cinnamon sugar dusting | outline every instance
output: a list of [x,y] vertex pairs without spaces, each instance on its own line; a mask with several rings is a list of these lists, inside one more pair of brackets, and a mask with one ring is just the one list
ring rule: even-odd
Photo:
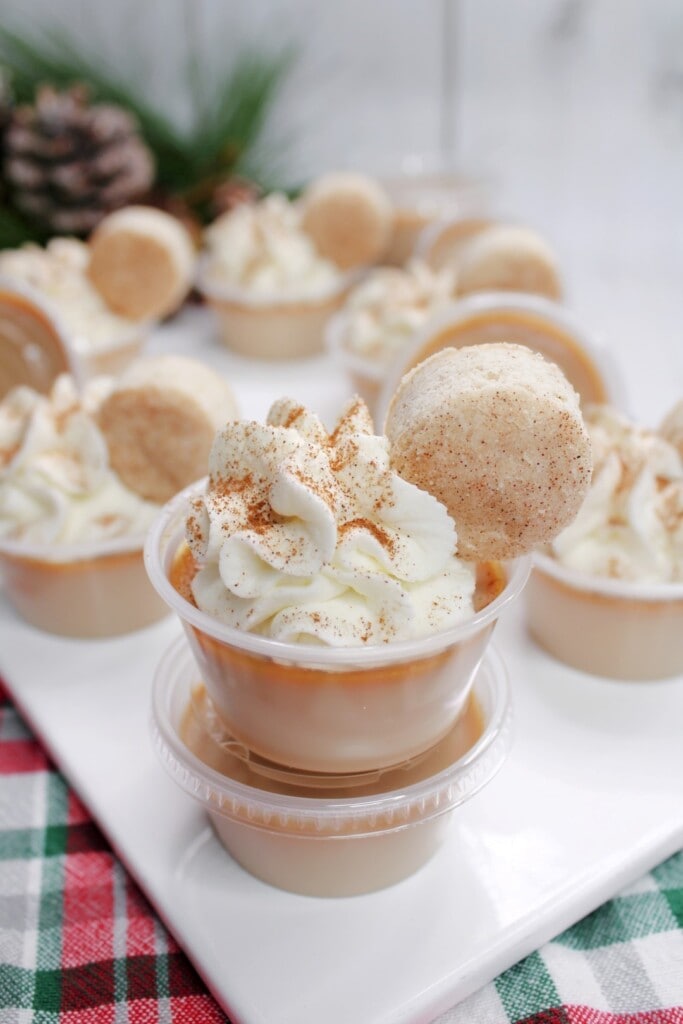
[[193,504],[187,518],[186,539],[199,567],[192,589],[199,607],[233,626],[286,640],[297,639],[332,645],[383,643],[444,628],[472,612],[474,570],[455,559],[456,532],[445,508],[430,495],[400,479],[391,467],[387,439],[375,433],[367,405],[357,398],[349,402],[330,434],[318,418],[299,404],[284,398],[274,404],[265,423],[233,421],[219,432],[212,447],[208,492]]

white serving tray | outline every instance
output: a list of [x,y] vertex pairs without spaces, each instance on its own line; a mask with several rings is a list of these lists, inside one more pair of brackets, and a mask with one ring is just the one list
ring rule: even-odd
[[[522,602],[499,623],[496,638],[511,678],[516,727],[513,752],[496,779],[456,816],[452,837],[426,867],[399,885],[368,896],[325,900],[286,894],[255,880],[231,860],[214,837],[200,808],[174,785],[155,758],[149,738],[150,687],[157,661],[181,629],[173,619],[118,640],[90,642],[53,638],[22,623],[0,595],[0,669],[18,705],[235,1024],[350,1024],[425,1024],[683,846],[683,679],[644,684],[603,681],[563,668],[534,647],[524,632]],[[325,415],[335,415],[349,391],[346,383],[324,358],[299,365],[256,366],[211,346],[201,315],[192,313],[176,331],[167,331],[156,345],[206,356],[235,380],[244,414],[262,418],[272,399],[287,392]]]

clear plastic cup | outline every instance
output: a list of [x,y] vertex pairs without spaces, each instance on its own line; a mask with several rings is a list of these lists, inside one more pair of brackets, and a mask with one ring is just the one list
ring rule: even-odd
[[391,199],[394,209],[394,221],[392,237],[382,262],[391,265],[403,266],[417,254],[420,240],[426,231],[438,224],[480,219],[491,206],[492,186],[490,182],[421,163],[395,174],[381,176],[378,180]]
[[323,352],[326,326],[330,318],[343,304],[350,290],[362,275],[357,271],[341,275],[337,284],[316,296],[296,295],[265,297],[237,287],[212,281],[207,271],[209,264],[207,259],[199,262],[197,285],[198,290],[214,313],[217,321],[219,338],[226,347],[246,357],[271,360],[309,357]]
[[387,371],[387,364],[383,361],[370,359],[352,350],[345,342],[348,330],[348,313],[342,308],[330,318],[326,326],[325,337],[325,347],[334,360],[348,377],[353,389],[366,403],[372,413],[378,401]]
[[425,225],[415,241],[414,257],[421,260],[434,270],[440,270],[447,267],[457,269],[460,259],[465,248],[477,235],[499,221],[481,210],[465,210],[450,218],[442,218]]
[[143,561],[143,538],[122,538],[105,541],[64,545],[38,545],[16,540],[0,539],[0,572],[8,598],[17,611],[27,622],[47,632],[64,636],[87,638],[109,637],[124,634],[148,626],[168,614],[167,605],[158,596],[148,580]]
[[119,374],[138,356],[154,324],[150,321],[130,324],[129,328],[117,332],[111,336],[96,339],[69,329],[55,304],[29,285],[0,278],[0,398],[17,384],[26,384],[43,393],[47,392],[59,373],[68,372],[81,383],[96,376]]
[[624,680],[654,680],[683,674],[683,583],[643,584],[590,575],[568,569],[546,554],[536,553],[531,577],[526,590],[526,614],[529,631],[538,644],[560,661],[590,674]]
[[529,560],[524,559],[501,566],[506,585],[496,598],[467,620],[443,632],[420,639],[380,645],[337,648],[282,642],[223,625],[183,598],[168,578],[184,542],[184,523],[190,498],[204,490],[196,484],[169,501],[148,534],[145,553],[148,575],[160,595],[180,617],[209,694],[224,722],[236,738],[264,758],[299,769],[337,773],[381,768],[407,760],[429,748],[451,728],[461,711],[499,615],[520,593],[528,576]]
[[23,287],[5,278],[0,278],[0,401],[12,388],[22,385],[28,386],[42,393],[47,393],[58,374],[75,371],[74,358],[70,348],[67,336],[46,305],[31,289]]
[[507,342],[525,345],[556,363],[575,388],[584,404],[609,402],[623,406],[624,389],[620,372],[607,352],[584,325],[561,305],[539,296],[507,292],[492,292],[473,295],[458,300],[429,320],[410,345],[395,359],[387,372],[377,403],[378,423],[382,423],[394,394],[403,376],[416,365],[444,348],[496,342]]
[[421,760],[368,778],[339,777],[313,778],[262,771],[262,765],[253,765],[212,730],[206,731],[202,714],[195,711],[199,674],[183,639],[168,650],[158,667],[153,688],[152,732],[154,744],[164,766],[179,786],[206,809],[221,843],[241,866],[262,880],[283,889],[315,896],[347,896],[387,887],[414,873],[432,857],[457,821],[456,809],[474,796],[501,768],[511,745],[511,710],[505,670],[499,658],[490,648],[474,682],[472,713],[480,715],[478,727],[470,739],[457,726]]
[[141,353],[148,337],[155,324],[151,322],[131,324],[130,329],[111,338],[102,340],[95,344],[90,340],[76,335],[71,337],[70,344],[77,367],[77,376],[84,381],[97,376],[119,376]]

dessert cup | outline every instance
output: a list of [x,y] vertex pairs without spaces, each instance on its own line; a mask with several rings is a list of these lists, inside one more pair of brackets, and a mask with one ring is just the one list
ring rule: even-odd
[[537,553],[526,593],[526,614],[530,633],[541,646],[560,661],[590,674],[624,680],[655,680],[683,673],[683,583],[644,584],[590,575],[568,569],[546,554]]
[[335,313],[328,321],[325,332],[325,347],[335,361],[348,377],[353,389],[366,403],[371,412],[373,412],[380,395],[387,368],[383,362],[366,358],[350,349],[344,342],[347,332],[348,316],[343,309]]
[[540,353],[558,365],[580,396],[583,404],[610,402],[619,405],[624,398],[619,371],[585,328],[563,307],[545,298],[519,293],[491,292],[473,295],[457,300],[453,304],[430,319],[411,344],[394,361],[386,374],[376,408],[380,426],[401,379],[409,370],[441,349],[493,342],[510,342],[524,345]]
[[109,637],[127,633],[145,627],[165,616],[169,611],[149,583],[144,567],[142,538],[122,538],[66,545],[39,545],[17,540],[0,539],[0,572],[8,598],[19,614],[29,623],[47,632],[65,636],[86,638]]
[[471,713],[477,724],[470,733],[456,725],[453,731],[416,763],[366,777],[311,777],[250,761],[246,752],[210,725],[207,730],[198,671],[182,639],[169,648],[157,670],[153,691],[152,731],[154,744],[163,764],[174,780],[206,809],[221,843],[247,871],[279,888],[315,896],[347,896],[383,888],[411,875],[434,855],[455,822],[457,808],[474,796],[499,770],[509,750],[511,739],[511,714],[506,675],[501,661],[490,649],[474,683]]
[[21,385],[29,386],[40,392],[45,393],[59,374],[74,371],[74,360],[66,335],[40,296],[27,287],[20,286],[6,279],[0,278],[0,400],[14,387]]
[[326,325],[329,319],[343,304],[348,293],[361,276],[356,272],[342,275],[336,287],[315,296],[294,295],[266,297],[226,284],[219,285],[207,279],[206,264],[200,265],[198,289],[214,312],[217,321],[219,338],[226,347],[246,357],[272,360],[310,357],[323,351]]
[[437,223],[478,219],[490,205],[490,185],[483,181],[450,172],[422,168],[398,174],[379,178],[380,183],[391,199],[394,207],[394,223],[391,241],[382,261],[387,264],[401,266],[407,263],[411,257],[417,255],[418,242],[426,230]]
[[47,392],[54,379],[62,372],[69,372],[81,383],[96,376],[117,375],[138,356],[153,324],[131,322],[127,331],[95,341],[84,332],[71,331],[55,305],[30,286],[0,279],[0,398],[16,384],[26,384],[41,392]]
[[415,242],[414,251],[415,258],[420,259],[434,270],[438,270],[448,267],[457,268],[464,247],[478,234],[495,223],[492,218],[479,212],[467,212],[463,211],[454,217],[441,219],[425,225]]
[[70,340],[70,346],[73,353],[72,357],[76,365],[76,375],[83,381],[99,376],[118,376],[134,360],[140,355],[152,327],[151,323],[132,324],[127,333],[94,345],[74,335]]
[[451,629],[419,639],[388,644],[337,648],[310,644],[287,643],[232,628],[208,616],[183,597],[169,579],[184,551],[184,523],[190,499],[203,491],[204,483],[186,489],[166,505],[148,534],[144,558],[153,586],[181,619],[207,691],[220,717],[234,736],[261,757],[301,770],[339,773],[377,769],[402,762],[427,750],[451,728],[461,711],[499,615],[521,591],[528,575],[528,559],[498,566],[505,582],[502,590],[485,607]]

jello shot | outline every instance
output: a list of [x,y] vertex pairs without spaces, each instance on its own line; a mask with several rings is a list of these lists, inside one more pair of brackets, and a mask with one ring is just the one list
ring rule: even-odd
[[62,374],[46,396],[24,386],[10,391],[0,405],[0,568],[9,600],[26,621],[48,632],[75,637],[111,636],[141,628],[162,617],[166,610],[146,579],[142,556],[144,534],[159,509],[128,489],[109,466],[106,445],[96,421],[97,408],[109,383],[103,378],[93,381],[80,393],[71,377]]
[[[385,264],[404,267],[412,258],[422,258],[421,239],[442,233],[443,225],[462,225],[462,239],[468,236],[479,227],[489,223],[493,189],[492,184],[482,178],[470,177],[437,168],[421,160],[398,173],[381,176],[380,181],[393,203],[394,219],[391,241],[383,259]],[[447,263],[445,249],[428,253],[432,268],[439,269]],[[450,236],[455,245],[455,229]]]
[[66,334],[37,291],[5,277],[0,280],[0,401],[13,387],[28,386],[42,393],[47,392],[60,374],[74,371],[75,363]]
[[464,707],[498,617],[523,589],[528,561],[470,563],[458,558],[456,526],[438,500],[398,476],[390,467],[387,439],[375,434],[367,407],[358,397],[350,403],[330,434],[315,415],[288,399],[274,404],[266,424],[237,420],[219,431],[211,452],[208,480],[174,497],[149,532],[145,558],[152,583],[183,623],[200,675],[219,718],[237,740],[260,757],[298,770],[333,773],[375,770],[407,761],[434,745],[451,729]]
[[0,273],[8,283],[27,290],[35,303],[40,301],[64,341],[69,355],[69,367],[83,380],[94,376],[118,374],[138,355],[154,323],[150,321],[139,321],[121,316],[109,307],[90,281],[87,273],[90,256],[88,244],[74,238],[55,238],[44,247],[32,244],[0,253]]
[[367,277],[353,288],[340,311],[329,322],[326,336],[327,348],[347,374],[354,389],[373,410],[388,371],[395,359],[400,358],[427,321],[453,302],[455,291],[455,275],[447,269],[436,273],[422,263],[414,261],[405,268],[393,267],[380,267],[370,270]]
[[511,708],[505,670],[494,650],[489,648],[460,717],[441,740],[427,753],[393,769],[338,775],[324,775],[293,770],[261,759],[233,738],[218,718],[190,652],[183,640],[175,642],[159,663],[153,687],[153,738],[158,757],[175,782],[205,809],[223,846],[241,866],[258,878],[278,888],[317,897],[340,897],[369,892],[397,883],[422,868],[457,829],[458,809],[477,795],[503,765],[512,740]]
[[273,194],[255,203],[244,203],[220,217],[206,230],[204,252],[198,268],[198,287],[215,314],[220,340],[229,348],[246,357],[275,360],[308,357],[323,351],[325,328],[329,319],[341,306],[357,275],[353,270],[343,270],[318,252],[313,241],[303,229],[301,208],[282,194]]
[[654,680],[683,674],[683,460],[675,445],[658,431],[641,427],[608,405],[590,407],[585,415],[593,446],[594,470],[591,486],[575,520],[542,552],[534,556],[534,567],[527,592],[526,607],[530,633],[543,648],[567,665],[595,675],[627,680]]
[[114,636],[147,626],[167,614],[167,607],[150,584],[143,563],[144,536],[166,499],[204,468],[216,425],[235,412],[227,385],[205,366],[173,355],[134,363],[121,378],[97,377],[80,388],[70,375],[60,375],[46,396],[24,385],[11,390],[0,403],[0,566],[8,599],[28,622],[48,632],[75,637]]
[[452,304],[429,319],[413,340],[390,365],[377,402],[377,414],[381,421],[402,378],[414,367],[439,351],[450,347],[459,348],[488,343],[514,343],[532,349],[558,365],[580,396],[582,404],[623,401],[623,387],[619,371],[605,348],[584,324],[563,306],[539,296],[501,292],[480,294],[456,299]]

